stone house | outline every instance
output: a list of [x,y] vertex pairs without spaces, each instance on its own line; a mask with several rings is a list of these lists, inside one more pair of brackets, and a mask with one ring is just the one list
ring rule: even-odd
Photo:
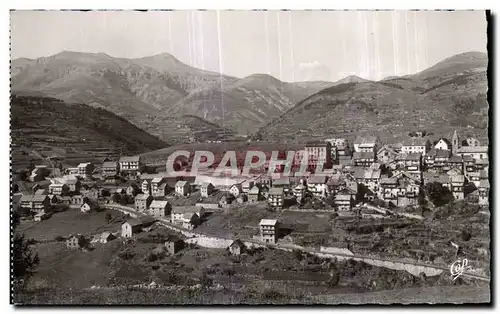
[[276,210],[279,210],[283,208],[284,200],[284,192],[283,188],[279,187],[274,187],[269,190],[268,197],[268,202],[271,207]]
[[186,181],[177,181],[175,185],[175,193],[181,196],[187,196],[190,192],[190,183]]
[[229,252],[233,255],[239,255],[245,252],[245,246],[244,244],[241,240],[237,239],[231,243],[228,248]]
[[49,197],[46,195],[24,195],[20,197],[19,206],[20,209],[38,214],[39,213],[46,213],[51,211],[51,203]]
[[141,184],[141,189],[142,193],[147,194],[151,194],[151,186],[149,181],[147,180],[143,180],[143,182]]
[[202,197],[207,197],[212,194],[214,190],[214,186],[213,185],[211,182],[203,182],[200,186],[200,192]]
[[172,207],[170,203],[168,201],[154,200],[153,200],[149,207],[149,211],[152,216],[160,218],[169,217],[170,217]]
[[354,202],[352,195],[348,194],[336,194],[335,196],[334,203],[335,207],[340,211],[349,211],[352,209]]
[[101,172],[103,177],[105,178],[110,177],[114,177],[118,175],[119,173],[119,166],[117,162],[115,161],[107,161],[102,164]]
[[248,193],[248,200],[250,203],[254,203],[259,201],[260,190],[258,186],[256,185],[252,187]]
[[153,198],[151,195],[147,194],[137,194],[135,198],[135,207],[139,212],[143,212],[147,211],[149,207],[153,200]]
[[275,244],[277,241],[279,233],[279,224],[277,220],[275,219],[261,219],[260,223],[259,224],[260,233],[262,242],[271,244]]
[[179,252],[183,248],[184,244],[184,242],[180,240],[170,240],[165,242],[165,247],[167,251],[170,255],[174,255]]
[[182,227],[185,229],[191,230],[195,228],[201,224],[201,220],[199,216],[196,213],[190,212],[186,213],[185,212],[182,216],[181,223],[182,221]]
[[127,187],[125,191],[126,194],[134,197],[140,193],[141,191],[141,190],[138,185],[134,183],[130,183]]
[[242,193],[242,189],[240,184],[235,184],[230,187],[229,192],[230,193],[236,198],[237,197]]
[[67,195],[69,192],[70,191],[68,185],[60,183],[53,183],[49,185],[49,194],[51,194],[61,196]]
[[121,224],[121,236],[125,238],[131,237],[135,234],[140,232],[143,224],[142,221],[135,219],[130,219]]
[[76,235],[71,235],[67,238],[66,243],[67,248],[70,249],[78,249],[85,248],[89,243],[89,241],[82,235],[78,234]]

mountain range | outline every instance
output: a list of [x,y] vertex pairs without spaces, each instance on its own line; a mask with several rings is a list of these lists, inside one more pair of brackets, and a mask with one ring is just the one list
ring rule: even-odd
[[85,53],[65,51],[52,56],[35,59],[22,58],[11,61],[11,84],[12,92],[17,94],[47,96],[63,100],[70,103],[83,103],[95,107],[102,107],[129,120],[141,128],[167,141],[171,140],[163,126],[174,117],[178,118],[181,125],[190,125],[185,121],[185,116],[199,116],[198,123],[203,124],[203,128],[209,128],[216,123],[223,129],[228,128],[241,134],[249,134],[255,132],[258,128],[292,107],[299,101],[329,85],[329,82],[315,82],[285,83],[269,75],[255,74],[241,79],[191,67],[181,62],[171,55],[165,53],[149,57],[133,59],[115,58],[103,53]]
[[428,129],[437,133],[447,133],[457,129],[483,138],[487,136],[488,113],[487,92],[487,55],[479,52],[470,52],[450,57],[419,73],[398,77],[389,77],[379,81],[370,81],[353,75],[336,82],[283,82],[267,74],[257,74],[239,78],[199,69],[186,65],[167,53],[136,59],[115,58],[102,53],[85,53],[65,51],[52,56],[35,59],[22,58],[11,61],[11,92],[21,95],[49,96],[71,103],[81,103],[110,111],[128,120],[140,128],[169,144],[184,143],[189,140],[201,141],[218,138],[222,135],[246,134],[270,141],[289,141],[336,135],[351,136],[376,132],[390,138],[402,137],[409,129]]
[[383,136],[386,141],[397,140],[407,135],[410,130],[424,129],[434,134],[449,135],[455,130],[478,137],[487,142],[488,111],[487,92],[487,71],[488,59],[486,54],[478,52],[469,52],[450,57],[421,72],[401,77],[392,77],[376,82],[353,78],[322,90],[306,98],[278,118],[274,119],[258,131],[256,137],[265,140],[289,140],[298,141],[316,137],[320,139],[336,135],[353,138],[358,135],[377,134]]

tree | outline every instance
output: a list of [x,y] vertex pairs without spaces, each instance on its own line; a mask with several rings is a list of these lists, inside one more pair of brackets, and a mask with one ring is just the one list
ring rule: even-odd
[[445,205],[449,203],[454,199],[453,195],[449,189],[438,182],[430,182],[425,185],[425,189],[430,199],[435,206],[441,206]]
[[121,195],[115,192],[115,194],[114,192],[111,198],[113,202],[118,203],[120,202],[122,198]]
[[[31,247],[31,241],[25,238],[24,234],[20,234],[16,233],[13,238],[12,243],[12,250],[11,261],[13,266],[12,270],[14,290],[18,290],[23,288],[27,280],[30,278],[39,262],[38,254],[33,251]],[[19,223],[19,217],[17,213],[13,211],[12,218],[12,227],[14,231]]]
[[109,223],[112,219],[112,217],[110,213],[106,213],[105,218],[106,222]]

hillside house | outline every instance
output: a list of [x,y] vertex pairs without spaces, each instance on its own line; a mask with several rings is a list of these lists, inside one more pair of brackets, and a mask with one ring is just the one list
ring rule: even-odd
[[249,190],[248,195],[248,202],[253,203],[258,202],[260,197],[260,191],[259,187],[255,185]]
[[43,212],[42,213],[38,213],[33,216],[33,220],[36,222],[39,222],[49,218],[51,214]]
[[482,179],[479,184],[478,189],[479,194],[478,203],[481,205],[489,205],[489,204],[490,184],[488,179]]
[[96,200],[86,199],[85,199],[83,203],[80,207],[80,211],[85,213],[88,212],[96,210],[100,207],[99,206]]
[[474,164],[477,171],[482,171],[480,170],[488,171],[489,167],[489,160],[487,159],[484,159],[480,160],[474,160]]
[[222,208],[226,208],[230,206],[235,198],[234,197],[231,193],[226,192],[225,194],[224,192],[219,200],[219,204]]
[[442,150],[451,151],[452,145],[450,141],[448,139],[444,138],[440,138],[436,143],[435,142],[434,149],[438,150]]
[[261,219],[260,223],[259,224],[261,239],[262,242],[270,244],[276,244],[278,238],[279,232],[279,224],[277,220],[275,219]]
[[247,194],[241,193],[243,194],[238,195],[238,197],[236,199],[237,203],[242,204],[248,201],[248,197]]
[[393,162],[396,158],[398,154],[394,149],[386,145],[383,146],[383,147],[379,149],[376,156],[378,161],[383,164],[389,164]]
[[19,212],[21,199],[23,195],[22,193],[16,193],[12,194],[12,211],[15,212]]
[[321,142],[313,141],[306,144],[304,149],[305,151],[305,156],[307,156],[308,165],[311,167],[315,167],[319,164],[326,165],[331,165],[331,144],[328,142]]
[[126,157],[121,157],[119,160],[119,165],[120,171],[125,173],[126,174],[130,173],[131,174],[136,175],[142,172],[143,172],[144,165],[140,156],[130,156]]
[[271,207],[276,210],[280,210],[283,208],[284,200],[284,192],[283,188],[279,187],[274,187],[269,190],[268,197],[268,202]]
[[[81,182],[77,179],[69,179],[65,181],[65,183],[68,187],[69,188],[69,192],[78,193],[81,187]],[[53,194],[55,193],[50,193]]]
[[128,195],[136,197],[134,196],[138,195],[141,191],[141,190],[138,185],[134,183],[130,183],[124,191],[124,193]]
[[230,187],[229,192],[230,193],[236,198],[242,193],[242,189],[240,184],[235,184]]
[[165,248],[169,255],[174,255],[184,248],[184,243],[182,240],[176,239],[170,239],[164,243]]
[[354,166],[359,167],[370,167],[375,161],[375,153],[373,152],[369,152],[364,151],[360,152],[354,152],[353,155]]
[[467,146],[472,147],[477,147],[481,146],[480,143],[480,141],[475,138],[471,137],[468,137],[466,140]]
[[427,139],[416,137],[413,137],[403,140],[401,147],[401,153],[407,154],[412,153],[419,153],[423,156],[425,156],[426,155],[430,145],[429,141]]
[[375,154],[380,146],[380,141],[378,137],[372,136],[359,136],[355,139],[354,144],[354,151],[357,152],[363,152]]
[[71,235],[67,238],[66,243],[68,249],[81,249],[86,247],[89,243],[88,239],[87,239],[82,235],[78,234],[76,235]]
[[248,193],[253,186],[254,186],[254,182],[250,180],[244,180],[246,181],[242,182],[241,187],[243,193]]
[[196,213],[190,212],[188,213],[184,213],[182,216],[181,223],[182,221],[182,227],[185,229],[191,230],[194,229],[201,224],[201,222],[200,218]]
[[396,176],[389,178],[384,178],[381,182],[381,199],[387,202],[389,202],[396,206],[410,206],[418,204],[418,197],[420,192],[420,188],[419,183],[408,176],[404,173],[401,173]]
[[45,179],[50,173],[50,169],[45,165],[35,165],[35,167],[32,171],[29,177],[29,180],[32,182],[37,182],[45,180]]
[[140,212],[146,212],[149,208],[149,207],[153,200],[153,198],[151,195],[147,194],[137,194],[134,201],[136,210],[137,210]]
[[49,185],[49,194],[51,194],[59,196],[63,196],[68,194],[70,190],[69,189],[68,185],[60,183],[53,183]]
[[212,194],[214,190],[214,186],[212,183],[208,182],[203,182],[200,186],[200,192],[202,197],[207,197]]
[[234,256],[240,255],[245,252],[245,248],[246,250],[244,243],[239,239],[237,239],[231,243],[228,248],[229,251],[231,255],[236,255]]
[[81,177],[91,177],[93,173],[94,167],[92,163],[88,163],[88,162],[86,163],[81,163],[77,166],[78,170],[78,175]]
[[454,170],[458,171],[462,173],[463,173],[464,169],[464,164],[461,156],[459,155],[452,155],[448,160],[446,169],[449,171]]
[[48,191],[45,189],[40,188],[38,189],[34,192],[34,194],[39,195],[48,195]]
[[182,224],[183,215],[187,213],[195,213],[200,220],[205,214],[205,210],[203,207],[193,206],[172,206],[171,213],[171,222],[175,224]]
[[139,233],[142,230],[143,222],[139,220],[135,219],[130,219],[121,224],[121,236],[125,238],[127,238],[131,237],[135,234]]
[[104,231],[99,237],[99,242],[103,244],[107,243],[115,239],[116,238],[114,234],[108,231]]
[[396,163],[398,168],[409,172],[419,172],[421,171],[422,155],[419,153],[399,153],[396,159]]
[[465,177],[462,175],[451,175],[450,177],[450,181],[451,191],[453,195],[456,200],[463,200],[464,198]]
[[[313,196],[318,197],[326,197],[327,195],[327,189],[326,182],[328,178],[325,176],[312,176],[307,179],[307,189]],[[294,191],[295,193],[295,188]]]
[[166,193],[166,186],[167,186],[164,178],[160,177],[155,177],[157,178],[153,178],[150,183],[151,195],[152,193],[153,197],[164,197]]
[[121,181],[120,177],[115,175],[116,176],[108,176],[104,177],[104,183],[107,185],[116,185],[120,183]]
[[340,193],[342,194],[336,194],[334,200],[334,204],[338,211],[350,211],[352,208],[354,204],[354,200],[351,194],[346,194]]
[[368,169],[364,171],[363,176],[362,183],[370,190],[375,193],[378,193],[379,187],[379,183],[381,176],[381,170],[378,170]]
[[183,248],[184,244],[183,240],[173,239],[172,240],[166,241],[165,244],[164,244],[167,251],[170,255],[174,255],[179,252]]
[[175,185],[175,191],[177,195],[183,196],[187,196],[190,192],[190,183],[186,181],[177,181]]
[[339,175],[335,175],[330,177],[326,183],[327,189],[327,194],[332,195],[332,194],[336,194],[343,186],[344,188],[346,184],[343,176]]
[[307,194],[307,185],[303,182],[305,181],[301,181],[300,183],[295,186],[293,190],[293,194],[296,199],[298,203],[301,203],[305,198]]
[[458,149],[456,154],[462,156],[470,156],[474,159],[477,160],[488,159],[488,146],[463,146]]
[[99,191],[98,187],[94,185],[90,186],[84,185],[80,190],[80,192],[84,197],[92,199],[98,199],[99,197]]
[[171,205],[168,201],[154,200],[153,200],[149,207],[149,211],[152,216],[159,218],[170,217],[171,213],[172,206]]
[[46,213],[51,211],[51,205],[49,197],[46,195],[23,195],[20,199],[19,203],[19,207],[23,210],[35,213]]
[[448,174],[444,173],[438,173],[424,172],[423,175],[423,181],[424,185],[429,184],[427,183],[435,182],[439,183],[443,186],[451,190],[450,180],[450,176]]
[[71,195],[70,206],[72,208],[79,208],[84,204],[85,198],[82,196],[84,195],[73,195],[72,197]]
[[151,186],[149,181],[147,180],[143,180],[143,182],[141,184],[141,189],[142,193],[147,194],[151,194]]
[[113,161],[107,161],[102,164],[101,172],[103,177],[105,178],[109,177],[113,177],[117,176],[120,172],[119,169],[119,165],[117,162]]
[[466,173],[465,178],[466,176],[467,181],[473,183],[476,188],[478,188],[480,184],[480,181],[484,179],[488,179],[487,173],[484,171],[478,171],[476,172],[470,172]]
[[70,206],[71,202],[71,197],[69,196],[60,196],[58,200],[59,200],[59,203],[67,206]]
[[355,160],[351,157],[353,156],[339,156],[338,158],[338,162],[342,169],[347,170],[351,169],[355,166],[354,161]]
[[464,171],[465,173],[472,172],[476,172],[477,170],[476,166],[475,165],[475,160],[470,155],[466,155],[462,157],[462,159],[464,166]]
[[272,188],[282,188],[284,193],[289,193],[291,188],[290,179],[289,177],[282,177],[284,178],[279,178],[272,180]]
[[256,185],[257,185],[262,188],[263,187],[268,187],[268,189],[271,185],[271,180],[270,176],[266,175],[260,175],[255,181]]
[[333,138],[331,139],[326,139],[325,141],[330,143],[332,148],[332,158],[333,156],[335,157],[331,160],[337,160],[338,157],[343,156],[347,156],[351,154],[348,140],[344,138]]
[[449,150],[443,150],[439,149],[439,150],[432,149],[429,153],[430,154],[426,155],[424,159],[427,166],[430,170],[444,172],[449,170],[449,164],[448,164],[450,157],[451,151]]

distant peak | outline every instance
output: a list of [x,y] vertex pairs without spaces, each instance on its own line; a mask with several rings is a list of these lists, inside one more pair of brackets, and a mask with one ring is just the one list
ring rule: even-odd
[[280,80],[272,76],[272,75],[260,73],[256,73],[245,77],[242,79],[247,80],[268,80],[277,81],[279,82]]

